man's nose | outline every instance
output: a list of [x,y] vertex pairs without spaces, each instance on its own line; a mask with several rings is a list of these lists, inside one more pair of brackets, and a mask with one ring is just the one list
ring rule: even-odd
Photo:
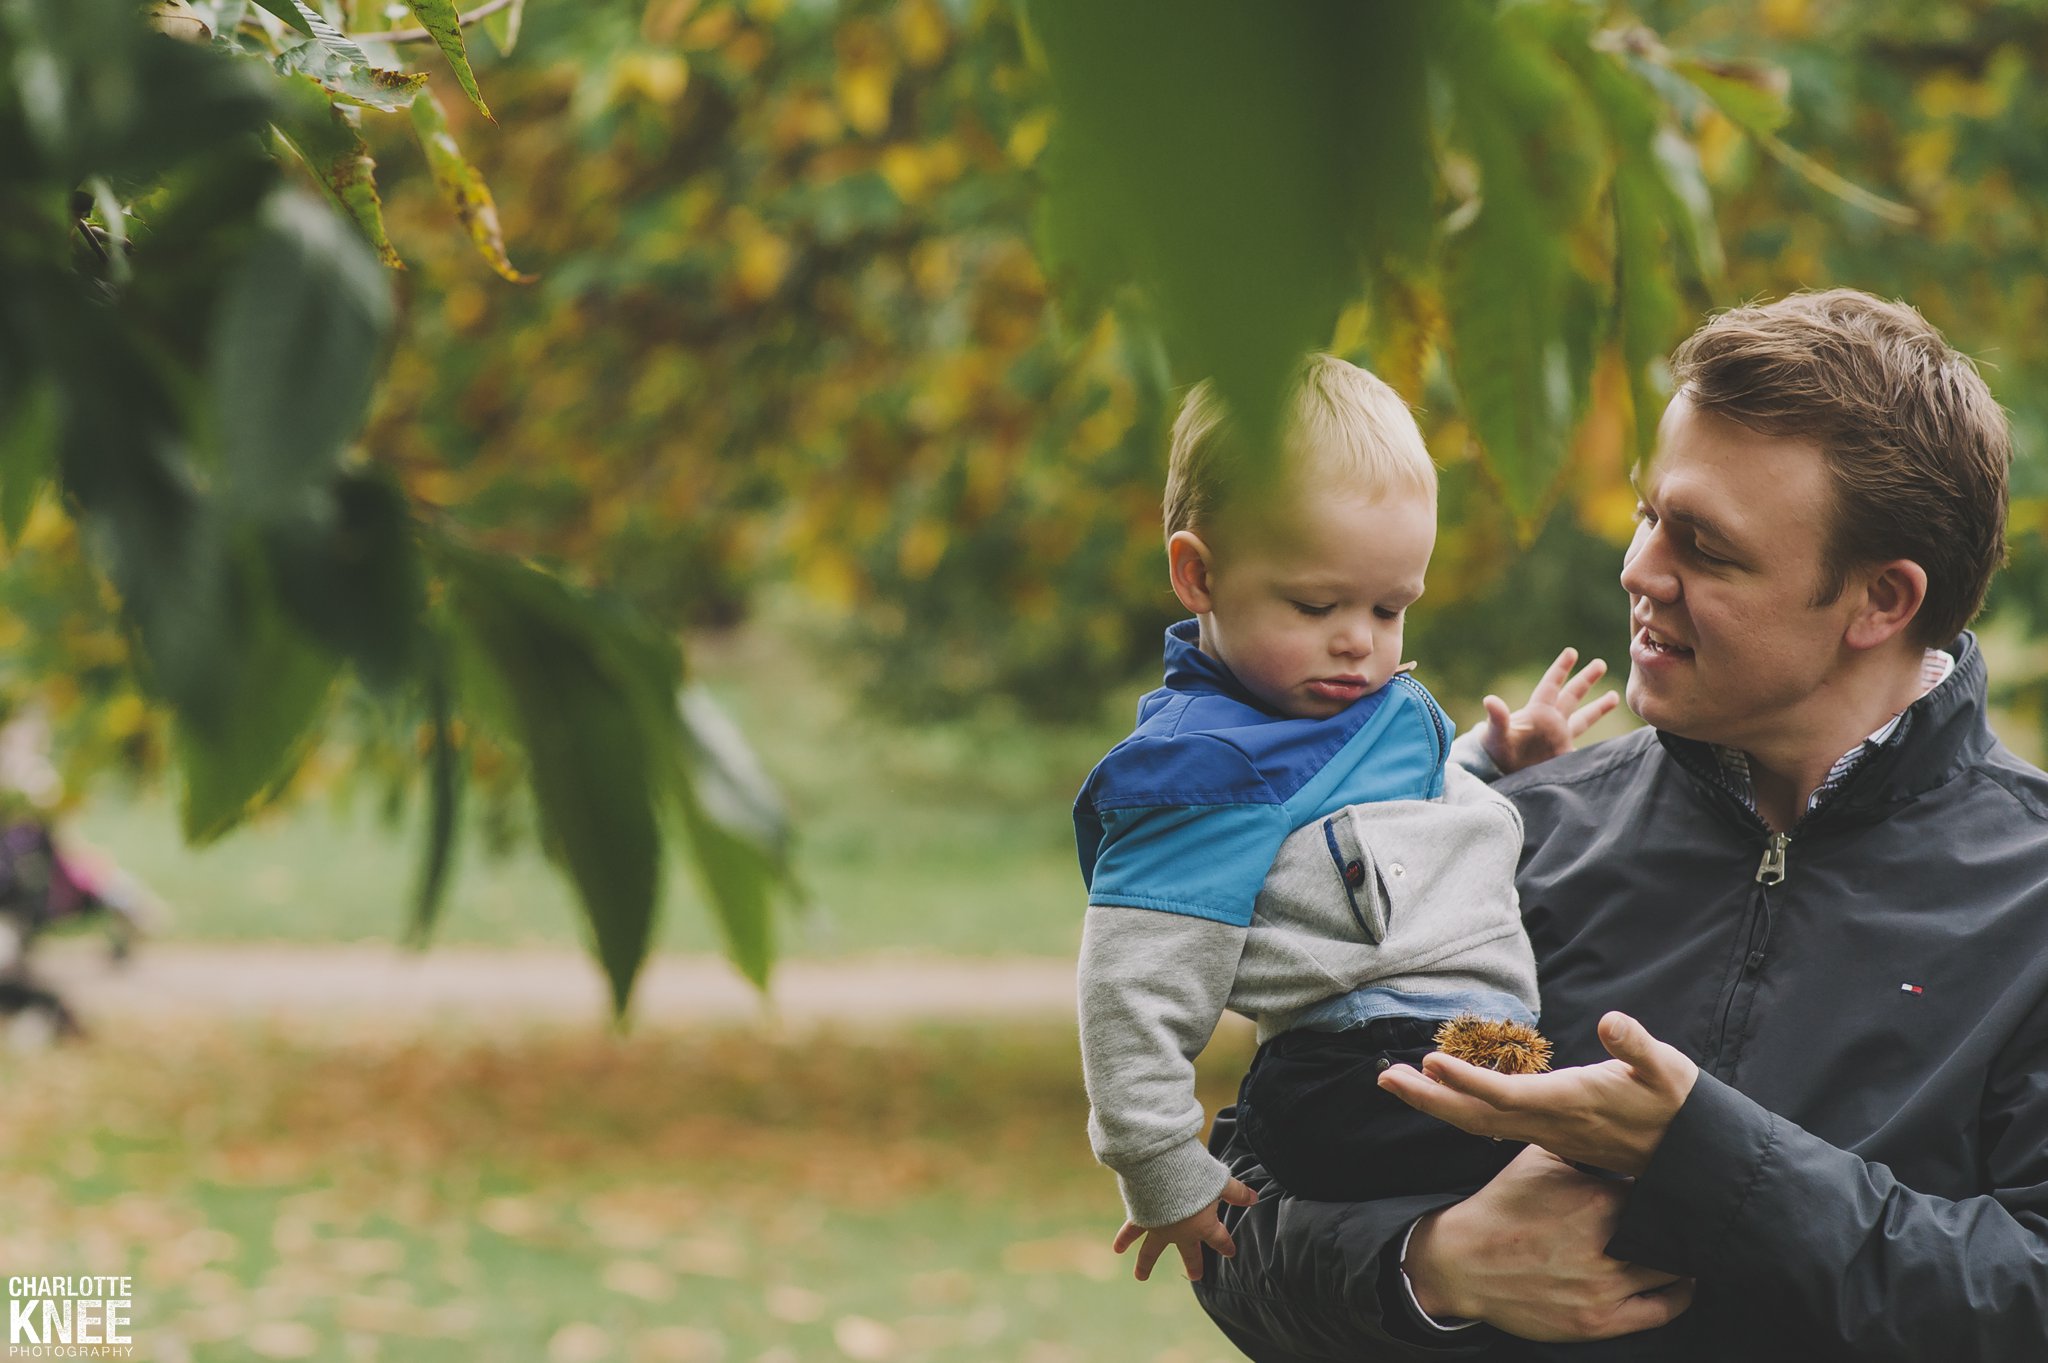
[[1641,526],[1625,554],[1619,582],[1628,594],[1668,603],[1676,600],[1679,593],[1678,578],[1672,567],[1667,544],[1658,526]]

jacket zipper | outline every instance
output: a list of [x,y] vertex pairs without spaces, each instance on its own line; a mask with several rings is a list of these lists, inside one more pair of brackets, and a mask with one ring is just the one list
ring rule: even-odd
[[1728,1028],[1735,997],[1760,969],[1765,960],[1772,929],[1772,912],[1769,890],[1783,883],[1787,874],[1787,856],[1791,835],[1787,832],[1772,832],[1768,838],[1754,878],[1755,885],[1745,926],[1745,952],[1742,966],[1730,983],[1722,1000],[1711,1048],[1711,1062],[1718,1078],[1732,1078],[1732,1065],[1722,1065],[1723,1055],[1728,1045]]
[[1413,695],[1423,706],[1423,718],[1430,735],[1435,756],[1434,767],[1441,768],[1448,759],[1447,743],[1436,715],[1436,707],[1425,688],[1404,673],[1398,673],[1393,680],[1404,683]]

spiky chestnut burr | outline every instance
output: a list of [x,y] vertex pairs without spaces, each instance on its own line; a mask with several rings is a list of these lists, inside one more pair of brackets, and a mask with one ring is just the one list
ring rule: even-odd
[[1442,1023],[1434,1036],[1434,1045],[1437,1050],[1466,1062],[1505,1074],[1535,1074],[1548,1071],[1552,1050],[1551,1043],[1532,1028],[1519,1023],[1485,1019],[1469,1013]]

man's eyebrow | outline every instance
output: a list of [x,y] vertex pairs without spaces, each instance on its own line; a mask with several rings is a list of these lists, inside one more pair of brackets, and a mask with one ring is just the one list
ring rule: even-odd
[[[1711,516],[1685,508],[1669,508],[1661,513],[1661,518],[1684,524],[1693,530],[1696,536],[1703,536],[1717,540],[1733,548],[1743,547],[1745,541]],[[1629,483],[1639,500],[1647,504],[1648,499],[1635,471],[1629,473]]]

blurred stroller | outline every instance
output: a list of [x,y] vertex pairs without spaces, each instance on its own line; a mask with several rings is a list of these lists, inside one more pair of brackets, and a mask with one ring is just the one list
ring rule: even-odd
[[112,959],[123,961],[153,915],[150,896],[133,878],[88,853],[64,853],[57,848],[48,823],[35,813],[14,812],[0,824],[0,1023],[9,1047],[19,1050],[37,1049],[53,1041],[83,1035],[83,1028],[61,997],[34,972],[32,958],[35,945],[43,933],[99,926],[107,931]]

